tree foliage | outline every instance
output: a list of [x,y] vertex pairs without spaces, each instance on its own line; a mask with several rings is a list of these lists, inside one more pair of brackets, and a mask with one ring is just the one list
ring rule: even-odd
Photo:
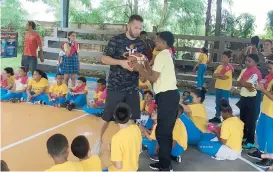
[[272,38],[273,36],[273,9],[271,12],[270,10],[267,14],[267,18],[266,29],[265,28],[266,33],[267,34],[265,34],[267,38]]

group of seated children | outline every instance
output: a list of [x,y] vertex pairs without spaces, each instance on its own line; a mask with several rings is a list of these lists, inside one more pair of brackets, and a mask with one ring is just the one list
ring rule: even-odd
[[70,111],[76,107],[80,108],[84,108],[87,113],[94,114],[98,114],[102,113],[106,97],[106,83],[105,79],[99,79],[97,82],[97,87],[95,91],[94,99],[91,101],[87,100],[88,89],[86,83],[87,82],[85,77],[78,77],[76,86],[70,89],[69,90],[67,86],[64,82],[64,76],[61,74],[56,74],[55,81],[50,87],[47,75],[43,71],[38,69],[34,71],[33,75],[31,79],[28,78],[27,71],[26,67],[20,67],[16,75],[14,73],[13,69],[8,67],[4,69],[4,71],[1,75],[1,101],[5,101],[18,102],[25,101],[30,102],[36,104],[48,105],[58,107],[65,107]]

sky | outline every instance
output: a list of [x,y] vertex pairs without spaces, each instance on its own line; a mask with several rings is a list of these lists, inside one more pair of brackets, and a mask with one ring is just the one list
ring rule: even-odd
[[[249,13],[255,16],[256,17],[256,21],[255,26],[256,24],[255,34],[262,34],[264,33],[264,29],[267,17],[267,12],[271,10],[273,10],[273,0],[233,0],[233,4],[231,10],[236,16],[240,15],[242,13]],[[54,21],[58,20],[55,18],[53,13],[49,13],[48,11],[49,7],[41,1],[39,2],[33,3],[26,0],[21,0],[23,6],[30,14],[28,20],[52,21]],[[99,4],[100,0],[91,0],[91,2],[94,6],[95,7],[99,6]]]

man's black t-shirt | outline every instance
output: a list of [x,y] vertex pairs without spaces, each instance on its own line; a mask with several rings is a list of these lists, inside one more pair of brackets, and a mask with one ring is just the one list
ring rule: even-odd
[[[132,40],[128,39],[125,34],[121,34],[114,37],[109,41],[107,46],[105,49],[104,54],[105,56],[109,56],[115,59],[124,60],[126,59],[124,55],[124,54],[133,53],[140,53],[146,55],[146,50],[145,43],[139,38]],[[139,72],[132,72],[119,66],[110,66],[110,70],[107,89],[110,90],[115,91],[128,92],[137,91],[138,89]]]

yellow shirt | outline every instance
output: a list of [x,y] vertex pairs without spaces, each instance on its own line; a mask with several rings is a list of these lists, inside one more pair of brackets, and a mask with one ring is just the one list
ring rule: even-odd
[[80,162],[74,162],[68,161],[62,164],[59,164],[55,165],[49,169],[45,170],[46,171],[83,171],[83,168]]
[[227,119],[222,122],[221,132],[221,136],[220,136],[222,139],[227,140],[226,145],[233,150],[237,151],[241,151],[243,135],[244,123],[238,118],[236,117],[232,117]]
[[10,76],[7,83],[8,83],[8,87],[12,87],[15,81],[15,77],[14,76]]
[[152,86],[150,82],[151,81],[146,80],[146,82],[141,82],[143,81],[139,80],[139,88],[144,87],[142,86],[146,86],[149,88],[143,89],[141,90],[146,91],[151,91],[152,90]]
[[149,109],[149,107],[146,103],[146,106],[144,108],[145,100],[142,100],[140,104],[140,110],[143,111],[147,111],[148,113]]
[[99,92],[95,92],[94,97],[94,99],[98,99],[96,100],[103,103],[105,103],[105,100],[107,99],[101,99],[100,97],[103,92],[101,91],[97,91]]
[[[244,87],[242,87],[240,93],[241,96],[246,97],[255,97],[257,93],[256,89],[254,92],[250,92]],[[247,70],[245,69],[244,68],[241,72],[241,73],[238,79],[236,80],[239,81],[240,81],[244,72]],[[251,78],[250,76],[250,79],[246,82],[250,82]]]
[[207,131],[207,115],[205,107],[203,104],[191,104],[193,105],[189,105],[189,109],[190,108],[192,113],[191,113],[190,117],[193,122],[200,131],[204,133]]
[[84,172],[85,171],[102,171],[102,169],[101,160],[99,156],[95,155],[94,155],[89,158],[80,162],[82,166]]
[[165,92],[171,90],[176,90],[177,88],[177,83],[174,66],[173,60],[169,51],[169,50],[166,49],[162,51],[156,56],[153,67],[153,71],[160,73],[160,74],[157,80],[154,84],[154,90],[156,94],[160,93],[161,92]]
[[41,78],[39,82],[37,82],[34,80],[33,79],[29,80],[28,85],[29,86],[33,87],[32,88],[32,91],[36,93],[40,91],[42,88],[47,87],[46,92],[48,91],[49,83],[47,79],[43,78]]
[[51,86],[49,90],[50,93],[57,96],[64,95],[68,94],[68,89],[67,85],[63,83],[62,85],[57,85],[59,84],[55,83],[52,85]]
[[[261,111],[263,113],[269,116],[269,117],[273,118],[273,101],[270,99],[265,95],[264,94],[263,99]],[[267,91],[269,91],[273,90],[273,81],[272,79],[268,85]]]
[[131,125],[126,128],[122,129],[112,137],[111,148],[111,161],[118,162],[122,162],[122,169],[116,169],[114,165],[112,165],[107,169],[110,171],[136,171],[138,170],[139,162],[139,155],[141,150],[142,140],[141,132],[138,126],[136,125]]
[[204,53],[200,53],[198,60],[199,61],[201,61],[201,64],[207,64],[208,60],[208,56]]
[[[217,79],[216,78],[215,87],[215,88],[223,90],[229,90],[227,91],[231,90],[232,86],[232,72],[230,69],[229,71],[224,74],[229,78],[225,80]],[[219,65],[215,71],[214,73],[217,74],[219,74],[222,69],[223,69],[223,65]]]
[[187,145],[188,139],[187,132],[186,128],[184,124],[180,119],[181,118],[177,118],[173,131],[173,140],[174,140],[185,150],[187,149]]
[[153,56],[157,56],[158,55],[160,51],[157,51],[155,48],[152,53],[153,53]]

